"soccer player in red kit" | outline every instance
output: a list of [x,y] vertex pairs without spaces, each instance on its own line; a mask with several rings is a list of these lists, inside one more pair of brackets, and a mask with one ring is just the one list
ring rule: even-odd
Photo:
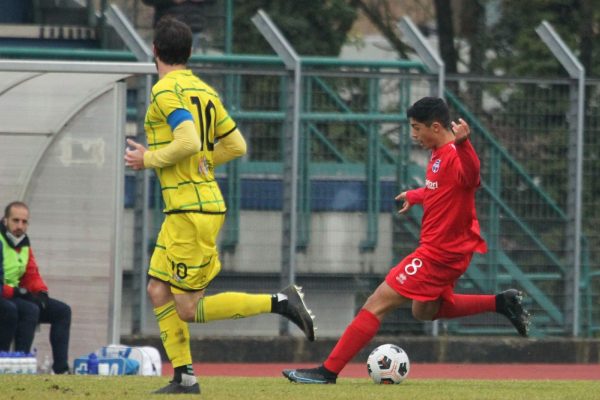
[[411,137],[423,147],[432,150],[431,158],[427,166],[425,187],[400,193],[395,199],[403,203],[399,213],[404,214],[415,204],[421,204],[423,208],[420,243],[417,249],[389,271],[384,281],[370,296],[354,319],[347,328],[324,363],[317,368],[284,370],[283,375],[293,382],[324,384],[336,382],[337,376],[344,367],[376,334],[384,315],[408,302],[412,302],[412,312],[414,317],[420,320],[434,320],[440,318],[454,318],[488,312],[496,312],[506,316],[522,336],[528,336],[529,314],[522,306],[522,293],[513,288],[496,295],[474,295],[456,294],[453,290],[456,282],[467,269],[474,252],[484,253],[488,250],[481,236],[475,208],[475,192],[480,184],[480,162],[469,138],[471,133],[468,124],[460,118],[458,123],[450,121],[448,106],[441,98],[425,97],[413,104],[407,112],[411,127]]

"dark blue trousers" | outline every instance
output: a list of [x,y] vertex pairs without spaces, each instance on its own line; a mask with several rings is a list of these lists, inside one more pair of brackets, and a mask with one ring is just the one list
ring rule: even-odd
[[45,309],[41,309],[36,303],[19,298],[6,299],[0,298],[0,351],[8,351],[14,338],[14,351],[31,352],[31,346],[33,342],[36,328],[38,323],[50,323],[50,342],[54,361],[52,368],[55,373],[63,373],[68,371],[68,352],[71,318],[71,310],[70,306],[56,299],[49,298]]

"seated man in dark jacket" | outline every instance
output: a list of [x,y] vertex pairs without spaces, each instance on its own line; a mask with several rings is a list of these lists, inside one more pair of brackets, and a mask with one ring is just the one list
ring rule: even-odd
[[0,350],[7,350],[10,345],[11,339],[14,338],[14,351],[30,352],[34,337],[37,323],[51,323],[50,334],[50,341],[53,357],[53,372],[57,374],[69,372],[68,359],[68,352],[71,316],[71,310],[68,305],[48,296],[48,289],[39,273],[38,267],[26,233],[29,220],[29,210],[26,204],[22,202],[12,202],[6,207],[0,228],[0,242],[2,249],[1,268],[3,275],[0,306]]

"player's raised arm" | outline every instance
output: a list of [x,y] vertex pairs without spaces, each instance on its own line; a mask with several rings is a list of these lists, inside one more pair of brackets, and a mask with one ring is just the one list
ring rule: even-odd
[[471,131],[467,122],[460,118],[458,123],[452,121],[451,126],[455,136],[455,142],[457,153],[460,163],[457,167],[456,171],[459,181],[463,186],[472,187],[478,186],[480,183],[480,161],[469,139],[471,135]]
[[466,121],[459,117],[459,124],[454,121],[451,122],[451,127],[453,132],[455,136],[455,144],[461,144],[469,138],[471,134],[470,128]]

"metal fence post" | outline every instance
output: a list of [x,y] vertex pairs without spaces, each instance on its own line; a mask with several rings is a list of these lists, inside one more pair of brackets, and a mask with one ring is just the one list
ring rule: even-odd
[[[149,263],[148,247],[149,243],[149,204],[150,170],[145,169],[140,173],[133,174],[136,185],[136,192],[134,208],[135,241],[133,268],[135,272],[133,276],[133,287],[135,294],[132,307],[132,333],[138,334],[143,332],[146,321],[146,311],[147,299],[146,288],[147,270]],[[151,49],[139,35],[129,20],[116,5],[112,4],[102,11],[108,22],[117,32],[135,56],[138,61],[151,63],[153,55]],[[137,92],[137,141],[142,143],[146,141],[144,130],[144,118],[149,102],[153,78],[151,74],[138,77]],[[156,199],[158,205],[160,200]]]
[[440,98],[444,98],[445,86],[445,66],[444,62],[437,53],[433,51],[433,50],[422,34],[409,17],[405,16],[398,22],[398,27],[405,36],[407,41],[413,48],[424,63],[430,72],[437,75],[438,80],[434,83],[431,91],[432,95],[436,95]]
[[[299,140],[301,93],[301,60],[296,52],[269,17],[263,10],[259,10],[252,18],[252,21],[260,32],[275,51],[282,59],[290,76],[288,87],[288,101],[287,105],[284,136],[283,173],[283,202],[282,223],[283,229],[281,279],[282,285],[294,284],[295,280],[296,246],[298,211],[298,186],[299,152],[300,145]],[[289,334],[289,322],[282,317],[280,325],[280,334]]]
[[[113,216],[113,232],[114,236],[112,245],[113,259],[110,275],[111,284],[110,288],[108,334],[109,343],[120,343],[122,292],[122,257],[124,197],[124,172],[125,166],[123,157],[116,156],[115,181],[115,194]],[[125,136],[126,104],[126,84],[122,81],[115,84],[113,91],[115,98],[115,132],[116,136],[114,152],[118,155],[124,154],[125,145],[124,140]]]
[[583,182],[583,140],[584,120],[585,70],[579,61],[547,21],[543,21],[536,29],[536,32],[561,64],[566,69],[573,81],[570,85],[570,108],[568,117],[569,125],[568,175],[567,224],[567,239],[566,250],[567,258],[573,266],[571,273],[567,275],[566,289],[565,293],[566,301],[565,324],[571,324],[572,336],[578,336],[580,329],[580,301],[581,249],[582,190]]

